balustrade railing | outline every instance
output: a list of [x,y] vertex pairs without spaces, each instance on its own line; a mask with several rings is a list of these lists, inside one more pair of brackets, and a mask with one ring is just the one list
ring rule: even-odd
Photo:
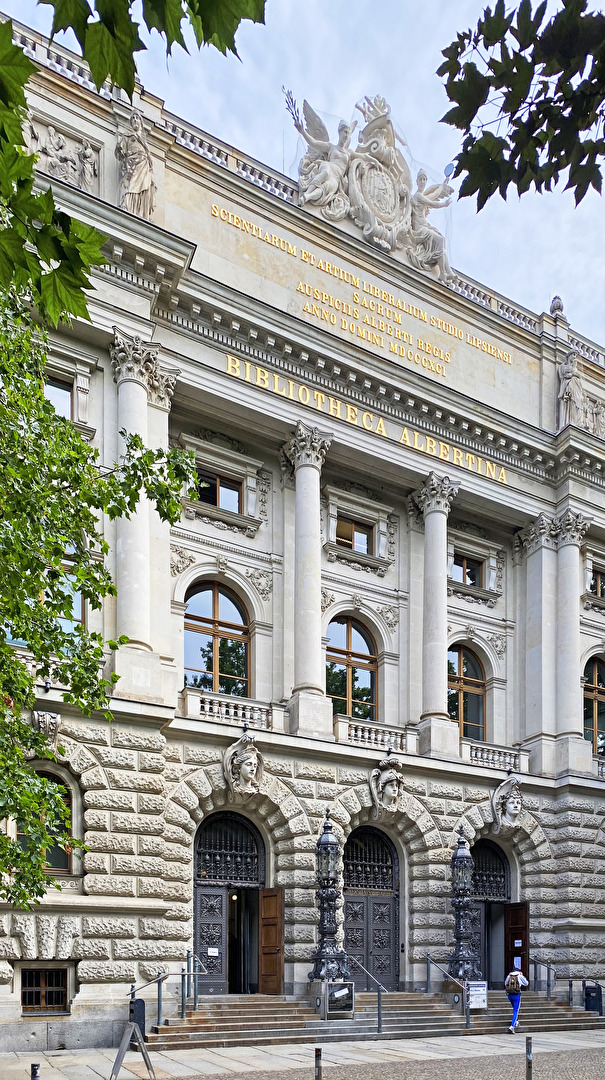
[[462,738],[460,746],[462,760],[477,765],[500,770],[507,770],[511,769],[516,772],[525,773],[529,771],[529,751],[485,743],[480,743]]
[[412,747],[412,739],[408,738],[408,732],[402,728],[389,728],[378,723],[360,721],[338,713],[334,718],[334,734],[336,742],[366,747],[385,752],[390,748],[395,752],[416,752]]
[[284,730],[284,710],[282,706],[250,699],[214,693],[187,686],[180,694],[181,715],[190,719],[203,720],[240,725],[245,722],[252,728],[272,730]]

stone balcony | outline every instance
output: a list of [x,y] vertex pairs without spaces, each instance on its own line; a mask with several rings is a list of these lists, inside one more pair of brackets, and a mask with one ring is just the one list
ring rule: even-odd
[[284,732],[285,709],[283,705],[258,701],[253,699],[216,693],[185,686],[179,697],[180,714],[190,719],[209,721],[239,726],[246,723],[252,728]]

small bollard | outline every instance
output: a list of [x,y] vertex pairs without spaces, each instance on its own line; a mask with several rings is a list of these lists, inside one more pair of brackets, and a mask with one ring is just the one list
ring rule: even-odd
[[30,1080],[41,1080],[40,1073],[40,1063],[30,1063]]
[[532,1037],[526,1036],[526,1080],[532,1080],[533,1072],[533,1060],[532,1041]]
[[315,1059],[315,1073],[314,1080],[322,1080],[322,1051],[320,1047],[315,1049],[314,1053]]

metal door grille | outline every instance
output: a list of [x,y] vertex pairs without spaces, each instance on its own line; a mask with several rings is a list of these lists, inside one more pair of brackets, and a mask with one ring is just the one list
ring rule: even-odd
[[395,886],[393,866],[394,858],[387,839],[376,830],[369,827],[357,829],[349,838],[346,844],[344,854],[344,887],[350,889],[392,891]]
[[474,862],[473,881],[473,895],[476,900],[495,901],[510,901],[510,869],[505,855],[496,845],[486,840],[481,840],[476,843],[471,851]]
[[265,870],[264,847],[260,835],[251,823],[238,815],[229,812],[213,816],[199,829],[196,857],[196,884],[216,883],[220,882],[228,886],[237,886],[264,885]]

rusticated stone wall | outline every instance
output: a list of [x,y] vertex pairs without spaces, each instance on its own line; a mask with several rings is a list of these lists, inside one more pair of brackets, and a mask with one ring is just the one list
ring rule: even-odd
[[460,823],[471,845],[482,837],[492,837],[504,850],[512,867],[514,897],[530,901],[531,951],[543,960],[551,960],[561,974],[602,974],[605,961],[605,799],[562,792],[555,798],[549,785],[529,781],[523,787],[524,806],[516,827],[495,835],[490,795],[499,780],[484,776],[468,784],[464,775],[440,780],[417,769],[406,773],[398,809],[375,820],[368,781],[370,768],[340,765],[337,746],[326,746],[324,759],[299,759],[264,744],[261,731],[257,738],[265,763],[261,790],[244,803],[230,804],[222,766],[224,744],[169,738],[149,727],[62,720],[63,763],[78,780],[82,799],[85,845],[81,895],[71,893],[68,907],[50,894],[37,912],[8,912],[0,916],[0,987],[9,992],[14,961],[72,961],[77,994],[97,992],[102,1004],[102,986],[150,980],[160,971],[179,972],[192,939],[192,889],[194,840],[197,826],[209,814],[227,806],[249,817],[261,829],[267,848],[268,883],[284,888],[286,989],[303,993],[316,934],[315,845],[328,805],[341,845],[357,826],[372,823],[392,837],[401,866],[401,933],[406,942],[407,962],[400,973],[408,986],[422,980],[427,950],[438,962],[446,962],[453,946],[449,863]]

